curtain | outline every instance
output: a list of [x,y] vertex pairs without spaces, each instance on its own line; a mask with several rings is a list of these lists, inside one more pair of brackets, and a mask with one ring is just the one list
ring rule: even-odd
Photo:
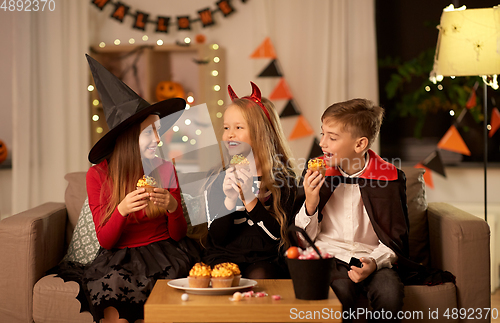
[[84,1],[58,1],[54,11],[34,12],[13,12],[14,17],[11,21],[12,43],[12,127],[13,131],[12,204],[12,215],[48,201],[64,201],[64,192],[67,184],[63,179],[66,172],[83,171],[88,168],[87,154],[89,150],[89,125],[87,85],[88,81],[88,69],[84,54],[88,49],[88,3]]

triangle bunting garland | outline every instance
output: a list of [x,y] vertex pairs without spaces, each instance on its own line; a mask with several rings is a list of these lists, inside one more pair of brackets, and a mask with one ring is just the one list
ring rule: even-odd
[[314,133],[314,132],[309,124],[306,120],[301,114],[298,118],[297,122],[290,136],[289,135],[289,140],[292,140],[302,138],[310,135]]
[[283,76],[279,68],[278,67],[277,62],[278,61],[274,60],[257,76],[260,77],[279,77]]
[[267,37],[251,55],[250,58],[270,58],[275,59],[276,57],[275,51],[273,46],[269,37]]
[[292,99],[293,96],[292,96],[290,92],[287,84],[284,79],[283,77],[273,91],[269,97],[270,100]]
[[295,116],[300,115],[295,105],[293,100],[289,100],[285,107],[279,116],[280,118],[287,117]]
[[489,132],[489,137],[491,138],[494,134],[500,127],[500,114],[499,110],[495,107],[496,108],[493,108],[491,115],[491,120],[490,122],[491,128]]
[[439,142],[437,147],[443,149],[469,156],[472,154],[462,138],[456,127],[452,125]]
[[438,173],[444,177],[446,177],[444,166],[439,150],[435,150],[435,151],[431,153],[428,157],[426,157],[422,163],[422,165],[428,168],[433,171]]

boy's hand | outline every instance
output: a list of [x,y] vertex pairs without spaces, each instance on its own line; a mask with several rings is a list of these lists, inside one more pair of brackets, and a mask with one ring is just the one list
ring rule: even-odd
[[370,258],[365,257],[361,257],[360,260],[362,264],[361,268],[355,266],[351,266],[351,270],[347,272],[349,277],[354,283],[359,283],[365,279],[378,268],[375,262],[375,261]]
[[304,189],[306,197],[305,203],[307,214],[312,215],[314,214],[319,203],[319,192],[326,178],[322,176],[318,170],[314,172],[308,169],[305,174],[303,184],[304,182]]

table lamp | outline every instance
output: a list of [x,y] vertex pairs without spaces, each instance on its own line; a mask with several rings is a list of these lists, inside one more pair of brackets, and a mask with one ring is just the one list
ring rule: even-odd
[[481,76],[485,82],[483,103],[484,111],[484,217],[487,222],[487,133],[487,84],[498,90],[497,76],[500,72],[500,5],[492,8],[468,9],[463,6],[457,9],[452,4],[443,10],[438,28],[439,32],[434,61],[433,69],[430,74],[430,79],[433,83],[440,82],[444,76]]

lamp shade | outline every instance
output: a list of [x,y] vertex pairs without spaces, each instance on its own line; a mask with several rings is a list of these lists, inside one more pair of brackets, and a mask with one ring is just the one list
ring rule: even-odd
[[496,6],[492,8],[470,9],[465,9],[459,8],[455,10],[452,5],[444,9],[440,20],[438,41],[435,55],[433,71],[431,73],[431,77],[437,77],[438,81],[441,76],[466,76],[489,75],[500,74],[500,6]]

